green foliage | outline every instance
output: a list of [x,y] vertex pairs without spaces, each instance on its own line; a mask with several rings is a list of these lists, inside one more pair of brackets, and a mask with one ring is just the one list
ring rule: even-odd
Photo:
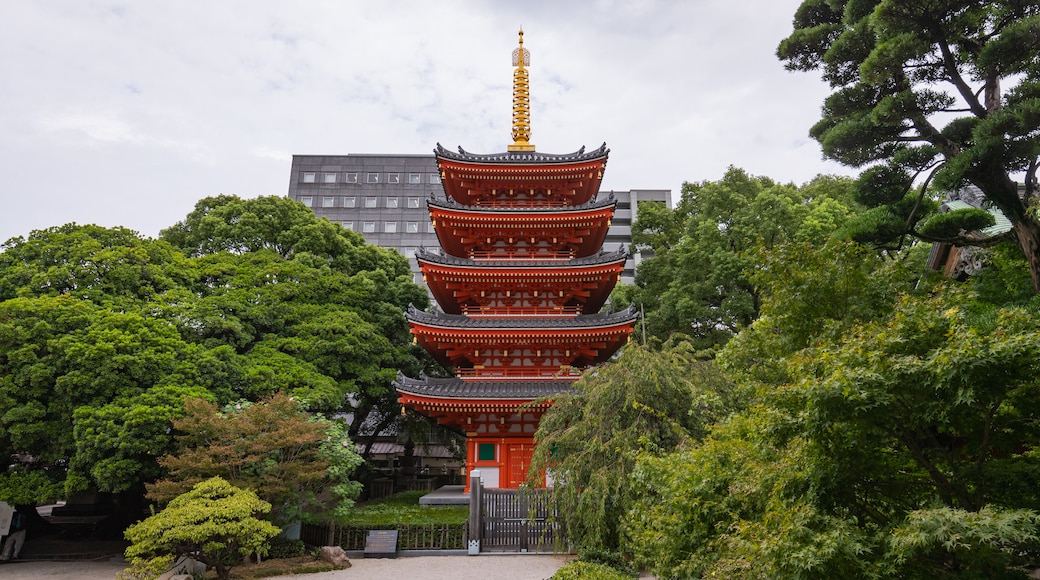
[[[1002,578],[1022,578],[1033,566],[1023,566],[1022,553],[1036,554],[1040,548],[1040,513],[1034,510],[1014,509],[986,506],[977,511],[971,511],[946,507],[916,510],[908,514],[904,522],[892,531],[890,543],[891,547],[890,556],[898,567],[910,569],[916,577]],[[956,567],[945,573],[936,571],[936,565],[956,562]]]
[[578,551],[578,557],[580,561],[593,564],[597,564],[610,567],[616,571],[632,578],[638,578],[638,571],[630,566],[625,560],[620,552],[594,548],[583,548]]
[[557,571],[551,578],[551,580],[629,580],[635,576],[623,573],[605,564],[581,561],[573,561],[566,564]]
[[173,442],[169,435],[171,422],[183,416],[185,398],[212,398],[208,391],[199,387],[189,388],[162,386],[153,388],[139,395],[118,397],[113,402],[97,407],[83,405],[73,412],[74,432],[77,448],[70,465],[66,490],[85,489],[94,484],[98,490],[108,492],[139,491],[140,482],[153,480],[161,475],[155,457],[173,451]]
[[995,224],[995,218],[991,213],[985,210],[974,208],[965,208],[934,215],[922,223],[919,228],[919,233],[923,236],[939,239],[948,239],[968,234]]
[[275,537],[270,539],[267,554],[268,558],[273,559],[280,559],[300,557],[307,553],[307,546],[301,539],[291,539],[280,537]]
[[[890,212],[873,211],[854,228],[853,240],[874,242],[886,248],[898,247],[916,236],[968,245],[978,242],[961,233],[974,230],[929,221],[920,229],[917,224],[936,210],[928,201],[928,184],[947,191],[972,183],[1012,222],[1030,270],[1034,291],[1040,291],[1040,223],[1036,215],[1036,175],[1040,137],[1037,131],[1040,67],[1035,66],[1039,52],[1040,6],[1031,2],[908,2],[901,0],[805,0],[795,14],[793,33],[781,42],[776,53],[790,70],[819,71],[835,91],[825,100],[821,119],[809,132],[820,143],[825,156],[851,166],[867,168],[857,181],[857,199],[878,210],[888,208]],[[1012,179],[1020,174],[1027,185],[1024,197]],[[904,195],[915,187],[914,202],[906,205]]]
[[189,218],[166,231],[161,240],[150,240],[124,228],[68,225],[37,231],[4,244],[0,253],[0,494],[43,501],[53,499],[52,485],[20,488],[27,472],[40,471],[43,478],[70,491],[87,488],[117,492],[139,492],[161,473],[156,458],[172,450],[171,421],[182,412],[184,397],[201,397],[220,405],[242,400],[257,401],[283,390],[311,411],[353,415],[348,435],[355,440],[363,423],[380,416],[376,431],[402,423],[391,383],[399,369],[415,376],[433,363],[423,349],[413,344],[402,311],[410,303],[425,307],[428,294],[413,282],[404,256],[366,244],[359,235],[322,220],[294,201],[276,197],[247,200],[222,196],[201,201]]
[[768,256],[752,277],[753,282],[762,288],[763,304],[760,318],[750,327],[737,336],[720,354],[718,361],[730,375],[751,383],[758,382],[777,385],[788,381],[787,357],[817,341],[838,341],[846,330],[892,311],[900,293],[918,284],[922,292],[930,287],[922,278],[923,264],[920,256],[911,251],[896,260],[888,260],[860,245],[831,239],[821,246],[806,244],[791,244],[778,248]]
[[663,455],[643,454],[632,475],[637,499],[622,530],[636,561],[662,577],[730,576],[815,578],[846,577],[1019,577],[1040,555],[1036,534],[1040,476],[1039,432],[1031,418],[1040,413],[1036,377],[1040,368],[1040,318],[1033,300],[1003,305],[978,299],[966,289],[937,286],[912,276],[914,260],[885,260],[848,244],[831,243],[817,251],[778,253],[767,271],[775,278],[766,288],[762,318],[726,346],[717,361],[739,380],[742,392],[754,391],[746,407],[712,425],[706,437]]
[[16,465],[0,475],[0,500],[11,505],[35,505],[42,502],[53,503],[65,497],[63,484],[53,476],[41,470],[29,470]]
[[767,178],[751,176],[738,168],[730,168],[720,181],[683,184],[682,200],[673,212],[657,204],[641,204],[633,230],[633,243],[653,249],[653,256],[644,260],[637,271],[635,287],[620,286],[610,299],[617,308],[639,303],[644,308],[647,333],[663,341],[676,332],[692,339],[697,348],[708,349],[720,346],[758,317],[760,305],[759,287],[749,277],[769,254],[786,243],[797,242],[823,243],[852,213],[849,181],[832,177],[819,177],[801,187],[777,184]]
[[168,567],[177,557],[188,556],[216,569],[218,578],[225,580],[229,577],[231,568],[244,557],[253,554],[265,554],[271,538],[281,531],[271,523],[256,518],[270,510],[270,504],[261,500],[252,491],[236,488],[217,476],[198,483],[189,491],[173,499],[164,510],[126,529],[125,536],[131,543],[125,554],[132,567],[127,571],[137,577],[156,577],[155,572]]
[[357,506],[352,510],[349,520],[352,525],[395,525],[462,524],[468,520],[469,512],[468,506],[446,506],[426,507],[418,504],[419,498],[426,492],[402,492],[382,499],[373,501]]
[[362,461],[341,424],[312,416],[301,409],[299,403],[284,395],[278,394],[256,404],[237,404],[220,413],[215,405],[201,399],[187,399],[185,417],[172,421],[176,430],[177,450],[158,460],[168,475],[148,487],[149,498],[161,502],[169,501],[200,481],[219,476],[238,486],[255,490],[260,497],[274,506],[269,517],[272,521],[282,526],[311,517],[319,510],[323,518],[346,519],[360,490],[360,484],[350,479]]
[[529,473],[532,485],[539,485],[542,473],[547,473],[553,480],[552,496],[570,540],[580,547],[618,550],[620,546],[618,526],[636,497],[629,481],[638,453],[660,454],[671,450],[687,439],[700,437],[717,417],[725,413],[733,396],[712,363],[697,360],[693,351],[686,344],[658,353],[630,343],[617,361],[587,372],[575,385],[577,393],[556,396],[554,404],[543,417],[536,435],[537,443]]

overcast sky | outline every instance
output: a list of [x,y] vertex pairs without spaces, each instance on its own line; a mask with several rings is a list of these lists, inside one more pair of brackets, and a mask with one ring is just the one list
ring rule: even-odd
[[667,188],[676,196],[684,181],[718,180],[730,164],[785,182],[803,183],[820,173],[852,174],[850,169],[822,160],[818,144],[807,136],[828,88],[815,74],[787,72],[775,56],[776,44],[789,33],[798,0],[485,1],[211,1],[3,0],[0,4],[0,241],[69,222],[121,225],[151,236],[184,218],[199,198],[224,193],[246,197],[286,194],[292,154],[430,153],[436,143],[482,153],[501,152],[510,143],[512,58],[520,25],[531,53],[532,141],[542,152],[565,153],[606,142],[611,151],[603,185],[605,189]]

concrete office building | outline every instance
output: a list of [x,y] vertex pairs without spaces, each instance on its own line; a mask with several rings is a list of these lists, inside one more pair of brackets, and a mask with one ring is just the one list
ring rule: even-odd
[[[422,283],[414,253],[418,247],[437,248],[438,243],[427,209],[426,200],[431,194],[444,198],[434,155],[349,154],[345,155],[294,155],[289,182],[288,197],[311,207],[316,214],[362,234],[369,243],[396,250],[408,257],[417,283]],[[599,198],[612,195],[618,200],[617,209],[603,248],[609,252],[623,246],[632,253],[622,273],[621,282],[633,283],[636,267],[642,258],[637,248],[631,248],[631,224],[637,214],[638,204],[647,202],[664,203],[671,209],[671,190],[632,189],[624,191],[600,191]]]

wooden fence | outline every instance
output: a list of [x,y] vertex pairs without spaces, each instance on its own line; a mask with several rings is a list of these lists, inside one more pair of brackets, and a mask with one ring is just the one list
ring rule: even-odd
[[398,550],[459,550],[466,549],[466,542],[468,535],[468,524],[464,524],[391,525],[370,525],[304,524],[301,529],[301,539],[308,544],[317,546],[328,545],[337,545],[348,551],[359,551],[364,549],[367,533],[371,530],[397,529],[398,533]]

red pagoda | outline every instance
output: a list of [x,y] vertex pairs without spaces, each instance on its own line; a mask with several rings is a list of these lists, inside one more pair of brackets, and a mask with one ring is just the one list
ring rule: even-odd
[[569,390],[583,369],[606,360],[628,340],[638,316],[634,310],[600,312],[622,270],[627,256],[624,251],[605,252],[601,249],[616,206],[613,197],[601,201],[597,197],[609,151],[605,144],[594,150],[563,154],[539,153],[530,142],[529,51],[523,48],[523,30],[514,53],[513,142],[504,153],[480,154],[448,151],[438,144],[435,151],[445,196],[431,196],[428,207],[441,249],[419,249],[417,257],[424,279],[442,312],[423,312],[411,307],[406,314],[414,338],[441,363],[456,370],[454,378],[406,377],[400,374],[395,384],[402,405],[467,434],[466,472],[478,468],[488,487],[515,488],[525,481],[539,419],[552,402],[531,403]]

